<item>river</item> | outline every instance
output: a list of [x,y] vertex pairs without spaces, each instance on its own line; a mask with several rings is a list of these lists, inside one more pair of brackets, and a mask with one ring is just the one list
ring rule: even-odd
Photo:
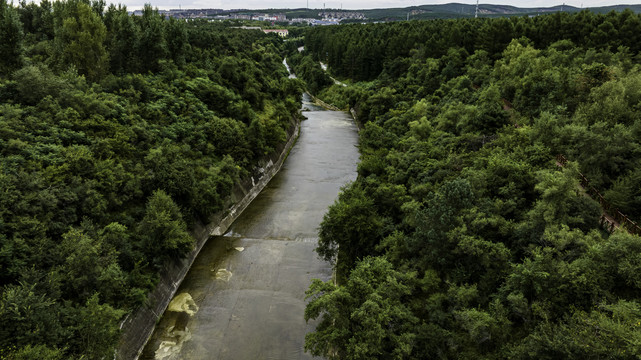
[[330,280],[332,272],[330,264],[319,259],[314,250],[317,244],[317,231],[328,206],[334,202],[342,186],[356,178],[356,167],[358,159],[357,140],[357,129],[351,118],[344,112],[328,111],[311,104],[306,94],[303,101],[303,114],[309,119],[302,121],[300,137],[280,171],[235,222],[224,236],[211,238],[201,251],[157,326],[142,355],[144,359],[312,359],[310,355],[304,352],[304,336],[317,324],[304,321],[305,292],[313,278]]

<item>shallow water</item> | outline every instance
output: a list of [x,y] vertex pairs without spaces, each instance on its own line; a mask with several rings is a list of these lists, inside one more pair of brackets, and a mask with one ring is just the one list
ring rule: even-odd
[[313,330],[315,323],[306,324],[303,316],[305,304],[305,292],[312,278],[331,279],[331,265],[321,260],[314,251],[317,243],[317,230],[327,207],[334,202],[342,186],[356,178],[356,166],[358,159],[356,126],[346,113],[323,110],[314,105],[306,95],[303,100],[303,114],[309,119],[302,122],[300,137],[280,171],[263,191],[234,223],[226,235],[210,239],[202,250],[177,292],[175,310],[170,307],[163,316],[143,353],[142,359],[308,359],[313,358],[304,352],[304,334]]

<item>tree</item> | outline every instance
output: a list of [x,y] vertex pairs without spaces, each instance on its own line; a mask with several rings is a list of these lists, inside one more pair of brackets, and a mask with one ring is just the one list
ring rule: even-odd
[[17,91],[19,95],[18,99],[22,104],[31,105],[35,105],[49,96],[48,100],[53,100],[53,97],[58,97],[66,90],[68,90],[72,87],[62,79],[54,75],[50,69],[43,65],[40,66],[28,65],[15,72],[12,77],[17,81]]
[[326,283],[315,279],[306,294],[310,301],[305,311],[305,321],[321,317],[321,321],[314,332],[305,336],[305,349],[313,355],[341,359],[370,359],[374,358],[399,359],[405,358],[412,353],[415,336],[415,327],[419,320],[414,315],[403,301],[405,297],[412,293],[415,280],[415,273],[404,273],[395,271],[390,263],[379,257],[365,259],[357,265],[344,286],[337,287],[331,283]]
[[139,225],[137,231],[142,240],[144,251],[156,266],[160,266],[165,261],[169,259],[177,259],[187,254],[193,247],[194,243],[193,239],[186,230],[186,226],[178,207],[168,195],[163,190],[156,190],[149,199],[145,211],[145,215]]
[[176,20],[172,16],[166,24],[166,33],[165,37],[167,40],[167,49],[170,57],[178,67],[182,67],[185,63],[185,55],[187,51],[188,41],[188,34],[184,22]]
[[[315,281],[310,288],[306,318],[321,318],[317,331],[306,337],[306,349],[313,354],[344,359],[371,358],[558,359],[639,358],[640,350],[641,238],[620,229],[611,234],[598,228],[603,210],[579,181],[579,168],[593,186],[630,215],[639,215],[641,174],[639,170],[641,79],[633,64],[640,17],[629,11],[600,15],[585,11],[578,14],[561,13],[534,17],[418,22],[312,29],[305,36],[307,64],[326,59],[334,72],[355,80],[377,78],[369,82],[351,83],[348,88],[363,91],[351,105],[366,124],[360,134],[361,160],[356,181],[344,190],[321,223],[318,253],[325,258],[336,259],[337,284]],[[399,274],[413,274],[408,291],[391,284]],[[325,100],[346,96],[330,88],[317,95]],[[390,313],[406,315],[407,331],[397,326]],[[553,159],[558,153],[576,161],[560,166]],[[373,61],[384,61],[384,71],[378,75]],[[372,60],[382,44],[386,55]],[[401,333],[409,342],[395,341]],[[382,276],[365,269],[381,269]],[[384,286],[398,293],[386,293]]]
[[573,359],[607,358],[630,359],[638,358],[641,353],[638,345],[641,341],[641,334],[639,330],[639,318],[641,314],[641,307],[637,301],[620,300],[615,303],[604,303],[594,307],[593,311],[574,311],[569,317],[558,322],[547,322],[542,324],[520,343],[510,349],[507,357],[517,359],[554,359],[558,358]]
[[432,268],[443,273],[453,270],[450,266],[456,266],[454,250],[459,240],[453,230],[463,222],[460,216],[461,211],[471,206],[475,198],[468,180],[462,179],[456,179],[442,185],[438,192],[427,201],[427,206],[416,213],[416,232],[407,239],[407,258],[412,259],[413,266],[423,270]]
[[163,18],[159,15],[158,11],[153,9],[150,4],[145,4],[142,15],[140,18],[141,35],[137,50],[138,56],[140,60],[141,71],[150,71],[154,72],[160,70],[160,60],[166,58],[167,52],[167,46],[163,24]]
[[334,260],[338,263],[337,276],[341,279],[346,276],[361,256],[374,255],[376,246],[382,236],[381,232],[383,225],[382,220],[378,215],[372,200],[360,186],[349,186],[343,190],[338,199],[329,209],[322,222],[319,233],[319,244],[316,250],[325,260]]
[[22,39],[23,37],[22,26],[17,13],[11,4],[7,3],[7,0],[0,0],[0,55],[0,74],[7,74],[14,70],[18,69],[22,63],[22,56],[23,50]]
[[38,292],[35,284],[19,283],[21,284],[7,286],[3,288],[0,299],[0,348],[5,348],[11,345],[24,346],[28,344],[57,344],[66,335],[60,323],[60,307],[55,301]]
[[104,359],[113,356],[114,347],[118,340],[119,336],[119,321],[126,311],[115,309],[107,304],[100,304],[98,294],[96,293],[88,299],[85,306],[80,309],[77,318],[78,322],[76,326],[78,347],[90,359]]
[[522,239],[537,242],[541,240],[546,227],[563,224],[573,227],[577,227],[584,231],[588,231],[598,226],[598,219],[600,215],[600,208],[598,204],[586,195],[580,193],[581,189],[579,185],[577,164],[569,161],[560,172],[543,170],[538,173],[539,182],[535,188],[542,194],[528,214],[529,222],[521,224]]
[[116,253],[105,253],[100,242],[91,237],[83,231],[78,229],[72,229],[63,235],[63,239],[59,247],[59,256],[64,259],[64,265],[62,269],[65,281],[67,294],[72,294],[74,298],[85,300],[92,296],[92,290],[105,270],[111,266],[112,264],[116,266]]
[[111,71],[116,74],[127,72],[135,72],[138,68],[138,59],[135,49],[139,47],[140,33],[139,28],[134,21],[129,15],[125,6],[116,8],[113,4],[108,9],[105,18],[108,28],[109,58]]
[[14,360],[60,360],[67,359],[63,351],[56,348],[51,348],[44,345],[27,345],[10,352],[6,357],[3,353],[3,358]]
[[56,39],[58,47],[59,66],[65,67],[73,64],[79,73],[86,76],[89,80],[94,81],[98,80],[107,72],[108,56],[104,44],[106,37],[106,28],[100,17],[90,6],[83,2],[75,1],[71,1],[66,3],[61,25],[56,32]]
[[27,3],[27,0],[21,0],[19,12],[21,21],[24,27],[24,31],[27,36],[28,41],[36,41],[50,40],[54,38],[53,20],[52,11],[52,5],[50,1],[46,0],[39,1],[39,4],[32,2]]

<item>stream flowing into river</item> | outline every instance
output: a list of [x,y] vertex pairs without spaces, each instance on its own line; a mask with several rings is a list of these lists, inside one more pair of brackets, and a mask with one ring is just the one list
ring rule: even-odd
[[312,359],[311,355],[304,352],[304,335],[314,329],[316,323],[304,321],[305,293],[313,277],[328,281],[333,273],[330,264],[320,259],[314,250],[317,244],[317,231],[328,206],[334,202],[342,186],[355,179],[358,158],[356,126],[347,113],[325,110],[310,103],[306,94],[303,101],[303,114],[309,119],[302,121],[300,137],[280,171],[235,222],[224,236],[211,238],[201,251],[157,326],[142,355],[142,359]]

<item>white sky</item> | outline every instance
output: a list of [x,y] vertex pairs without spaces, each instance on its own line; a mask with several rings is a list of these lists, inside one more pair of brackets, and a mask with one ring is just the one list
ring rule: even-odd
[[[440,0],[425,2],[414,0],[120,0],[107,0],[108,3],[122,3],[130,10],[140,9],[146,3],[150,3],[154,7],[161,9],[176,9],[180,7],[184,9],[210,8],[233,9],[302,8],[307,7],[307,1],[309,1],[309,8],[322,9],[324,4],[328,8],[358,9],[403,7],[430,4],[442,4],[454,2],[475,4],[475,1],[464,1]],[[640,0],[513,0],[492,0],[479,3],[486,3],[504,5],[511,5],[519,7],[549,7],[561,4],[565,1],[565,4],[577,7],[590,7],[620,4],[639,4]]]

